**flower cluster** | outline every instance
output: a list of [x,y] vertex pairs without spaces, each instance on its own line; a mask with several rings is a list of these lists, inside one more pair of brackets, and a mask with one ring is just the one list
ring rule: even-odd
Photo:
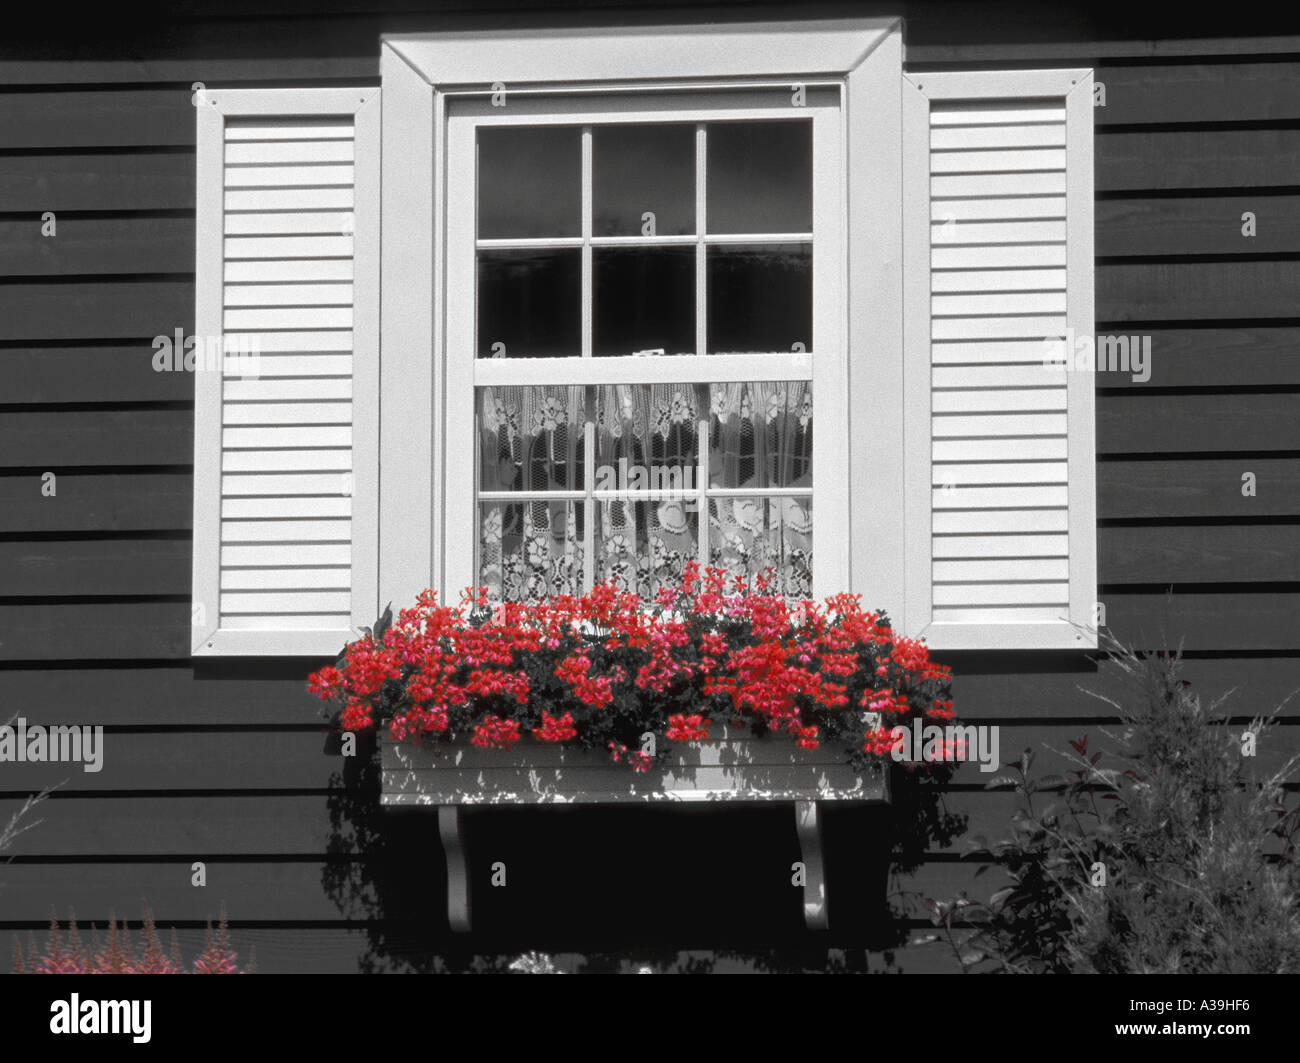
[[338,662],[310,676],[309,691],[338,705],[341,728],[356,731],[382,723],[396,740],[459,743],[503,750],[528,739],[605,751],[616,761],[644,773],[676,743],[708,740],[710,722],[787,735],[799,748],[840,747],[857,769],[890,754],[892,729],[918,716],[942,724],[953,720],[949,670],[932,662],[925,643],[896,635],[884,614],[863,610],[856,595],[840,594],[820,604],[786,601],[760,580],[755,591],[728,584],[725,572],[690,564],[678,584],[661,590],[651,605],[610,585],[598,585],[585,595],[489,605],[484,588],[465,592],[458,608],[439,606],[432,591],[346,647]]

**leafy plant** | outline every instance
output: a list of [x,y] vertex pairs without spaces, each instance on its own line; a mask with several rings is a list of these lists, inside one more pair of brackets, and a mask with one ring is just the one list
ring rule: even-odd
[[[175,974],[186,973],[173,927],[170,953],[163,950],[150,910],[146,907],[143,914],[142,945],[140,952],[134,951],[125,925],[119,927],[111,914],[105,939],[101,941],[92,924],[92,941],[88,950],[81,943],[75,913],[71,912],[66,940],[52,909],[49,938],[43,954],[38,951],[33,937],[26,957],[18,940],[14,939],[14,974]],[[252,957],[243,972],[237,965],[237,955],[230,947],[224,905],[217,931],[208,920],[205,949],[194,959],[190,974],[228,974],[255,973],[255,961]]]
[[1284,785],[1300,760],[1297,755],[1273,773],[1260,769],[1254,755],[1277,717],[1255,717],[1242,733],[1220,712],[1224,697],[1206,706],[1181,674],[1179,653],[1138,654],[1111,637],[1103,647],[1128,689],[1121,699],[1099,696],[1114,708],[1123,725],[1110,750],[1090,752],[1088,735],[1070,741],[1065,774],[1033,776],[1030,750],[987,785],[1012,789],[1021,799],[1008,836],[994,844],[971,838],[972,854],[990,858],[1011,880],[982,903],[963,897],[924,901],[937,932],[921,940],[949,947],[963,970],[995,970],[1011,973],[1265,973],[1300,972],[1300,807]]

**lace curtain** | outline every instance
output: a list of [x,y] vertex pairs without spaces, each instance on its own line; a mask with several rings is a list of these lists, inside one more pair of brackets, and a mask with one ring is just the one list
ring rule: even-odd
[[[721,566],[749,581],[764,569],[772,569],[782,592],[794,598],[811,595],[811,498],[805,496],[704,496],[702,489],[811,488],[812,390],[807,382],[701,384],[666,384],[581,387],[500,387],[479,389],[479,490],[518,493],[521,499],[480,502],[480,581],[497,597],[525,599],[582,591],[585,564],[593,564],[593,582],[609,581],[650,598],[662,584],[674,582],[690,558]],[[538,493],[583,492],[589,487],[618,493],[594,500],[591,550],[585,547],[586,500],[538,497]],[[594,423],[594,483],[585,484],[585,425]],[[707,451],[708,485],[699,484],[702,420]],[[700,551],[700,515],[707,514],[707,553]]]

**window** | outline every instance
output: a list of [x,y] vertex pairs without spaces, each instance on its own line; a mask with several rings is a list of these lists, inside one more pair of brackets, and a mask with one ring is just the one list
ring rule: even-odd
[[494,597],[526,598],[583,591],[604,580],[649,596],[692,561],[720,566],[749,583],[766,571],[789,597],[834,593],[847,577],[834,532],[844,519],[846,472],[838,447],[813,450],[814,395],[827,406],[845,403],[843,196],[839,93],[814,89],[795,106],[788,87],[718,94],[572,100],[535,96],[512,109],[473,99],[451,103],[448,124],[447,444],[468,459],[448,463],[447,492],[471,504],[451,507],[445,527],[450,585],[486,585]]
[[[904,73],[901,22],[857,19],[783,24],[407,35],[382,40],[380,89],[208,90],[199,108],[197,336],[227,362],[195,383],[195,654],[330,654],[390,601],[396,609],[430,586],[447,602],[472,584],[515,599],[584,589],[606,579],[648,595],[693,559],[751,578],[771,567],[786,595],[819,597],[847,589],[938,649],[1057,649],[1095,646],[1094,376],[1076,359],[1068,372],[1043,365],[1059,338],[1090,341],[1093,325],[1091,71]],[[255,380],[229,358],[250,343],[261,351]]]
[[[896,20],[785,25],[398,37],[385,39],[384,256],[384,309],[381,452],[401,457],[381,464],[381,527],[402,524],[401,542],[382,538],[380,596],[404,601],[429,584],[451,599],[467,584],[525,596],[613,579],[648,592],[692,557],[751,575],[772,565],[787,592],[801,596],[902,581],[901,555],[851,549],[850,524],[862,540],[884,541],[896,514],[866,501],[902,492],[874,457],[875,441],[848,433],[849,411],[871,420],[882,382],[900,383],[898,106],[901,42]],[[873,431],[877,441],[902,432],[896,404]],[[847,151],[852,137],[878,145],[879,155]],[[398,429],[403,424],[429,426],[429,436]],[[432,293],[419,307],[410,292]]]

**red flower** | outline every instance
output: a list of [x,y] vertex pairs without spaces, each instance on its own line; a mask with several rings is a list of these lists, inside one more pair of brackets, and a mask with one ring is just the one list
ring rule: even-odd
[[541,741],[560,742],[574,738],[577,734],[572,715],[568,712],[557,720],[548,713],[542,712],[543,724],[541,728],[534,728],[532,732],[535,738]]
[[699,714],[686,715],[682,714],[669,715],[669,727],[666,732],[666,737],[671,740],[678,741],[697,741],[707,739],[708,735],[708,722]]
[[519,725],[516,721],[504,719],[494,715],[487,715],[475,728],[474,733],[470,740],[473,745],[484,748],[498,748],[509,750],[520,737]]

